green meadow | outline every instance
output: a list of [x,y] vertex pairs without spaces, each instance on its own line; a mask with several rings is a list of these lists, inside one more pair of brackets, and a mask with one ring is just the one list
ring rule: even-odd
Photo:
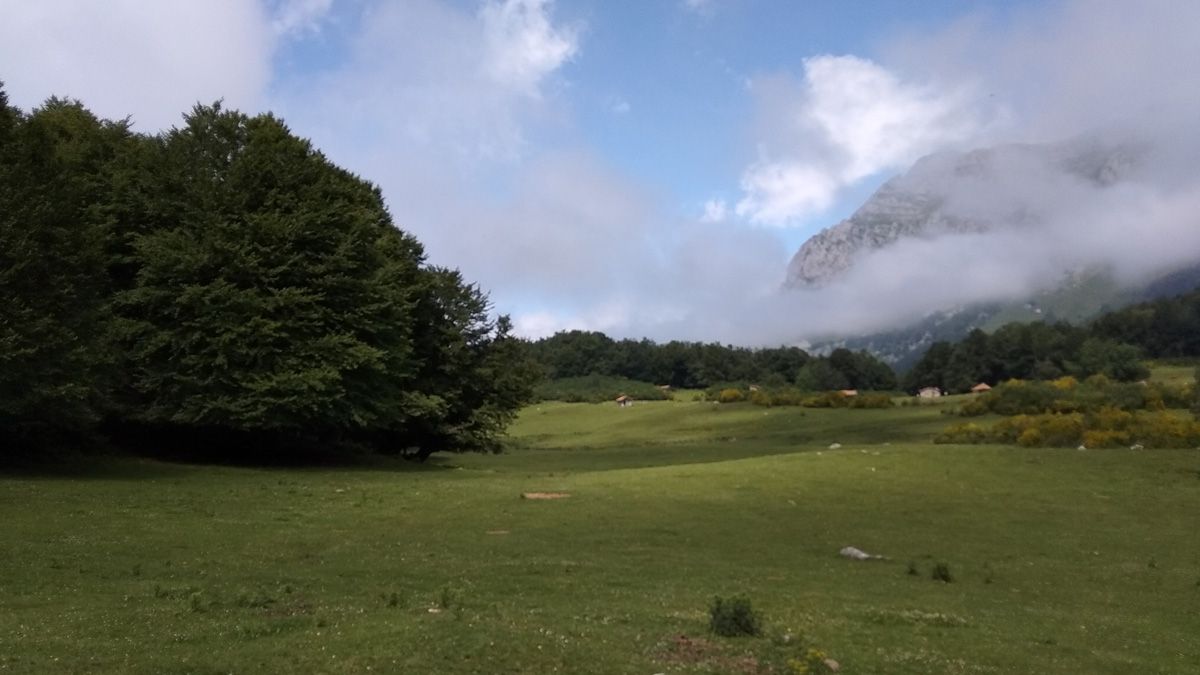
[[[511,448],[503,455],[436,456],[426,464],[374,461],[341,467],[263,468],[179,464],[141,459],[105,459],[72,471],[8,472],[0,483],[0,672],[223,673],[792,673],[810,646],[838,661],[843,673],[1196,673],[1200,661],[1200,451],[1060,450],[931,445],[930,439],[952,419],[941,413],[952,403],[881,410],[778,409],[666,400],[633,405],[545,403],[527,408],[511,431]],[[714,596],[746,596],[766,625],[762,637],[720,638],[708,632],[708,607]],[[858,563],[837,555],[848,544],[888,559]],[[555,500],[522,499],[529,491],[570,494]],[[950,584],[930,578],[939,562],[953,574]]]

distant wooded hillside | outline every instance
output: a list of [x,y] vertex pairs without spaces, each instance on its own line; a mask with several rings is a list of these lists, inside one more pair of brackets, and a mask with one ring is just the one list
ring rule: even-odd
[[1200,357],[1200,290],[1178,296],[1142,303],[1103,315],[1084,325],[1032,323],[1009,323],[989,334],[977,329],[960,342],[935,342],[903,380],[907,388],[938,386],[950,392],[962,392],[981,382],[994,384],[1010,379],[1053,379],[1066,375],[1081,377],[1100,374],[1119,381],[1133,381],[1145,378],[1148,372],[1140,360],[1146,357],[1161,358]]

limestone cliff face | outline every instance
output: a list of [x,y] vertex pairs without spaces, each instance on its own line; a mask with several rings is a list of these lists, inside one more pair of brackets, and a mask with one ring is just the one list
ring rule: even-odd
[[1135,170],[1142,150],[1137,144],[1104,142],[1094,139],[1079,139],[1064,143],[1040,145],[1009,145],[960,153],[942,153],[921,158],[909,171],[886,182],[849,218],[813,236],[798,251],[790,262],[785,286],[795,288],[826,284],[850,269],[862,254],[889,246],[907,237],[929,238],[952,234],[985,231],[996,227],[1037,225],[1039,217],[1037,191],[1057,181],[1076,180],[1102,187],[1118,182]]

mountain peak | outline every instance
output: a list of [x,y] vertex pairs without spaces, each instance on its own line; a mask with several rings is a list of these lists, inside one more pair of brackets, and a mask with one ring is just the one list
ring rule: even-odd
[[890,246],[906,238],[932,238],[947,235],[983,232],[997,228],[1037,224],[1042,218],[1036,197],[1025,186],[1043,184],[1037,178],[1074,180],[1105,188],[1119,182],[1135,171],[1144,148],[1134,142],[1106,142],[1093,136],[1052,144],[1010,144],[958,153],[942,152],[921,158],[906,172],[887,181],[849,218],[813,236],[798,250],[789,265],[785,287],[800,288],[828,284],[849,270],[861,255]]

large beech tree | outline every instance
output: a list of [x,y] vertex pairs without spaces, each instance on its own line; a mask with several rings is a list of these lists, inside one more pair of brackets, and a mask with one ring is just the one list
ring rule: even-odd
[[109,169],[131,137],[123,123],[103,123],[76,102],[53,99],[27,116],[10,106],[0,87],[0,444],[7,448],[38,446],[65,436],[75,438],[95,421],[104,405],[106,364],[111,363],[107,334],[107,281],[105,271],[104,240]]
[[28,117],[8,106],[0,93],[0,297],[0,419],[8,430],[85,428],[100,417],[125,439],[131,430],[151,430],[155,441],[220,438],[236,446],[239,438],[284,452],[303,443],[329,447],[351,444],[424,457],[435,451],[495,449],[502,430],[529,395],[534,375],[505,318],[492,320],[486,295],[455,271],[427,265],[420,242],[394,226],[378,188],[333,164],[271,114],[250,116],[215,105],[195,107],[180,127],[155,137],[131,134],[124,123],[99,122],[78,104],[53,100]]

